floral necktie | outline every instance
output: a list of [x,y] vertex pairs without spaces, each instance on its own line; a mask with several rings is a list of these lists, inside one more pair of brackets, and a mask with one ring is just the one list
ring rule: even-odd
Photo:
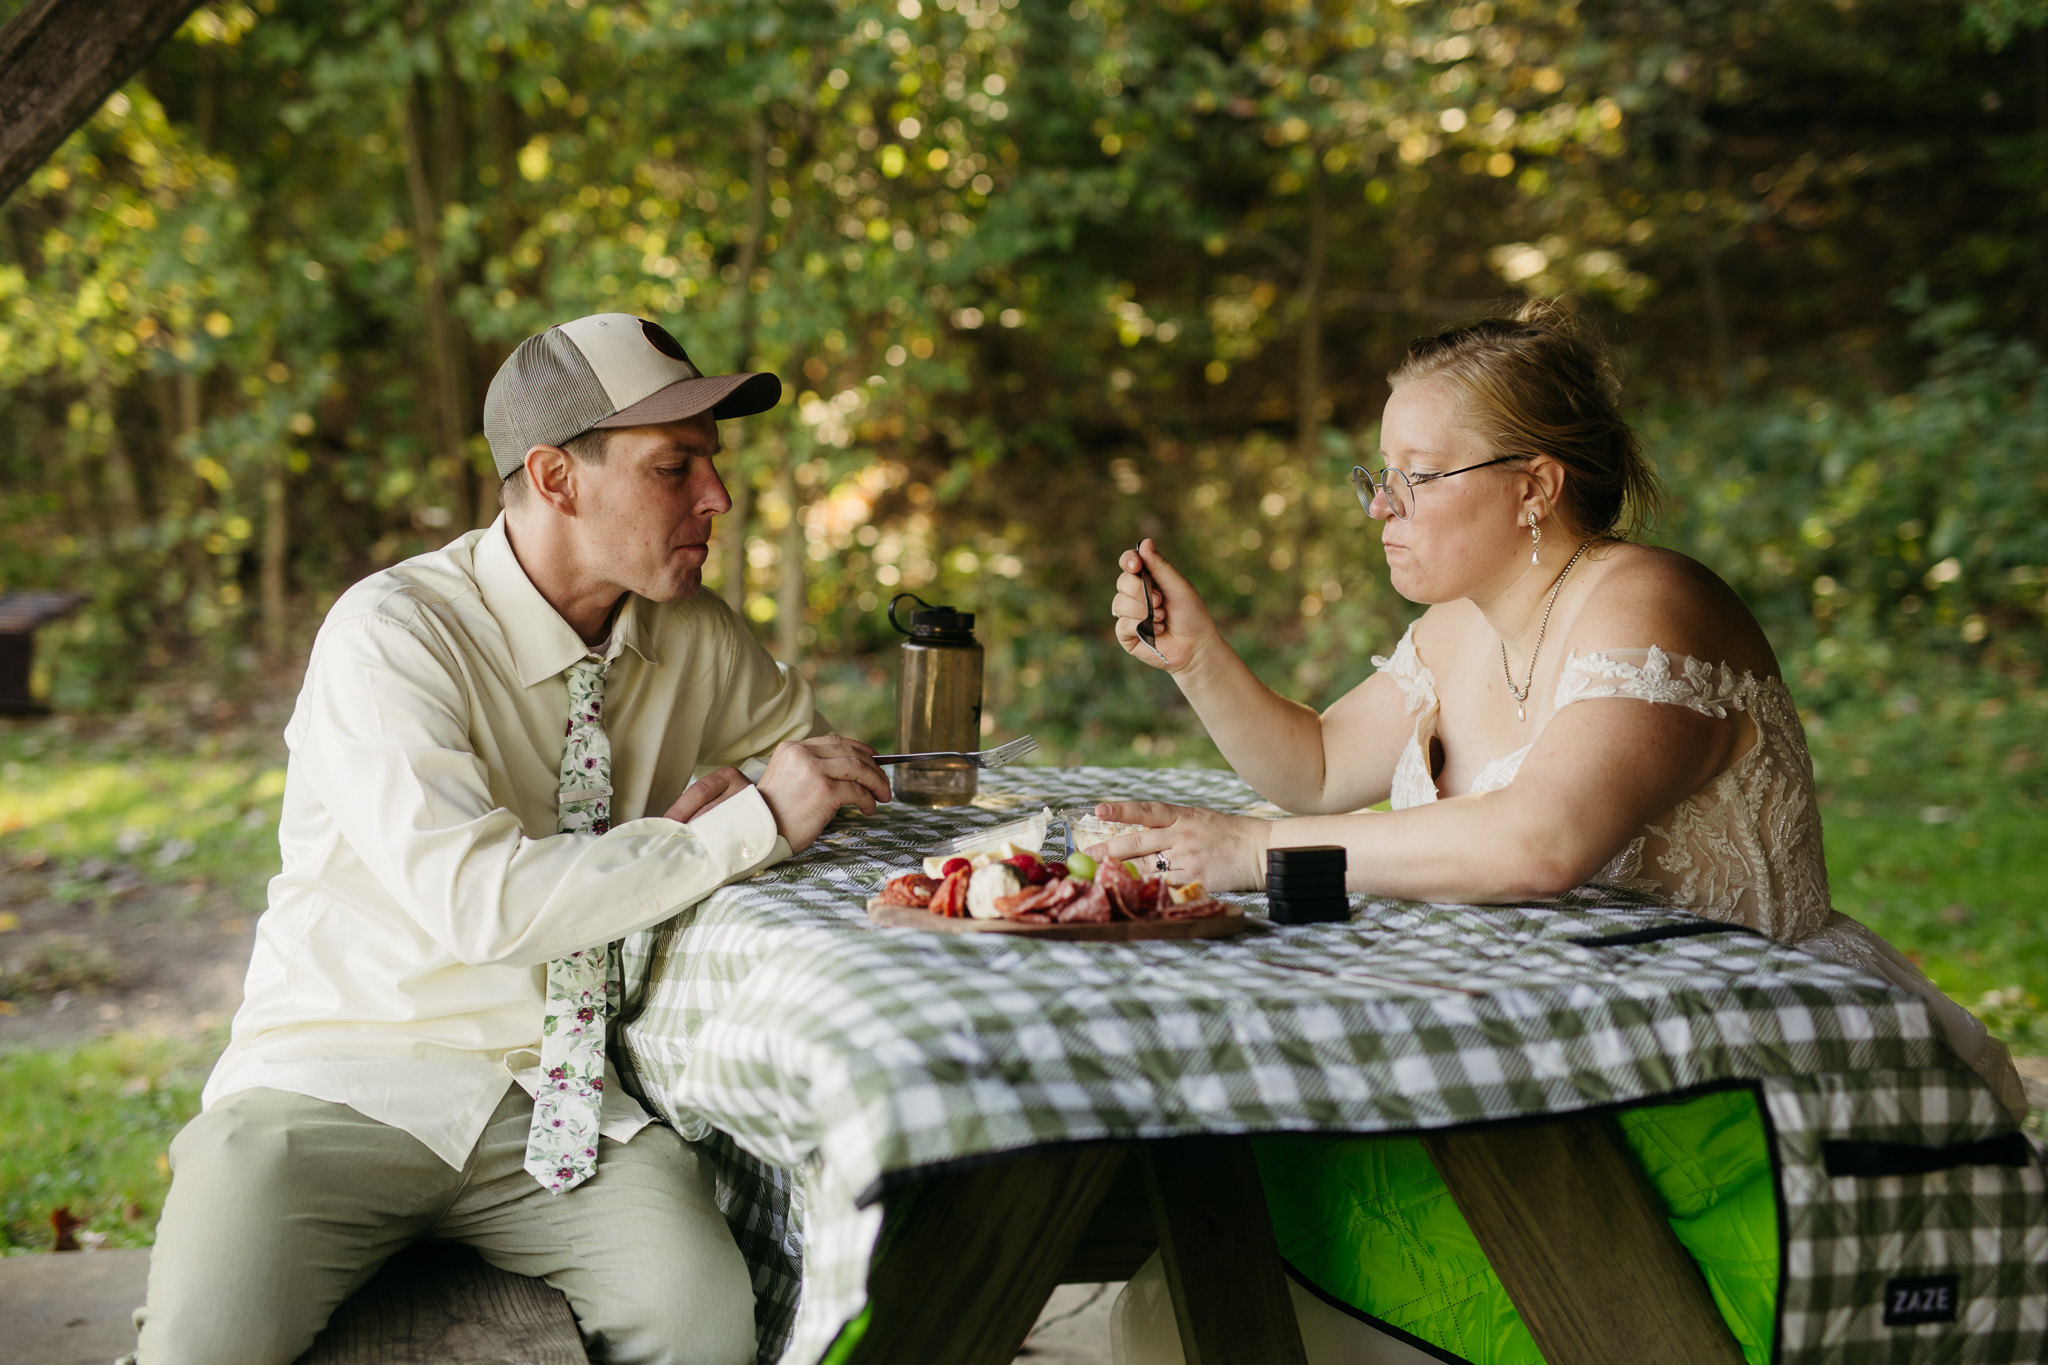
[[[541,1058],[543,1077],[536,1099],[524,1169],[549,1190],[562,1193],[595,1174],[604,1083],[606,1022],[612,1011],[609,947],[601,944],[548,963]],[[569,715],[559,773],[559,832],[605,834],[611,825],[611,754],[602,719],[607,661],[587,657],[568,668]]]

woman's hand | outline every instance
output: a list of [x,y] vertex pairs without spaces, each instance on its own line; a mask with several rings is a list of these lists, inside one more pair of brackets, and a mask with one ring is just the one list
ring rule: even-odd
[[1100,804],[1094,811],[1100,819],[1144,825],[1148,828],[1123,834],[1083,851],[1098,858],[1133,859],[1147,876],[1157,871],[1157,860],[1163,853],[1168,865],[1165,874],[1175,885],[1199,880],[1208,891],[1256,890],[1263,886],[1263,871],[1271,822],[1250,817],[1227,815],[1201,808],[1153,802]]
[[[1119,557],[1120,574],[1112,604],[1116,637],[1126,652],[1153,667],[1177,674],[1188,668],[1218,635],[1211,613],[1188,581],[1159,554],[1153,541],[1147,537],[1136,551],[1126,551]],[[1157,654],[1138,637],[1137,626],[1150,611],[1153,619]],[[1149,599],[1139,572],[1142,563],[1157,586]]]

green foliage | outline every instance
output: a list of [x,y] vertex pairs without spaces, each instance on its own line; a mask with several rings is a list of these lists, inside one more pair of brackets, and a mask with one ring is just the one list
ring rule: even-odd
[[[484,385],[512,343],[550,321],[609,307],[663,318],[708,367],[771,366],[791,381],[786,409],[729,430],[729,476],[749,505],[709,574],[788,655],[858,661],[889,641],[879,604],[906,586],[981,606],[1013,678],[1093,676],[1102,656],[1097,613],[1043,605],[1103,599],[1110,553],[1140,533],[1189,534],[1249,643],[1322,696],[1400,613],[1350,570],[1372,564],[1329,481],[1371,437],[1387,367],[1408,337],[1510,290],[1574,292],[1623,330],[1638,380],[1667,399],[1804,382],[1848,394],[1912,384],[1920,351],[1883,292],[1924,271],[1938,297],[1978,302],[1989,335],[2033,325],[2048,277],[2014,290],[2034,254],[2043,137],[2014,97],[2033,69],[2003,38],[2033,22],[2027,6],[1978,6],[1969,34],[1926,0],[1869,4],[1553,6],[1513,0],[1440,8],[1367,0],[1301,9],[1087,0],[725,0],[707,4],[211,3],[6,206],[0,244],[0,583],[83,587],[94,605],[45,637],[49,690],[63,707],[119,706],[175,666],[250,676],[258,650],[287,658],[347,581],[489,518],[496,496],[477,422]],[[1171,700],[1142,682],[1128,697],[1014,695],[1004,704],[1104,733]],[[1182,508],[1182,488],[1222,499]]]
[[2038,685],[2044,656],[2040,623],[2048,607],[2048,370],[2029,345],[1967,333],[1947,336],[1924,381],[1905,393],[1851,404],[1800,391],[1753,405],[1695,406],[1663,413],[1648,429],[1673,499],[1662,533],[1668,542],[1713,566],[1740,591],[1767,627],[1806,714],[1821,782],[1844,796],[1895,809],[1942,803],[1976,810],[1987,801],[2038,803],[2048,790],[2040,740],[2048,696]]
[[51,1249],[51,1214],[61,1206],[82,1222],[82,1231],[118,1246],[149,1245],[168,1183],[167,1147],[178,1129],[196,1113],[204,1076],[224,1040],[178,1041],[120,1036],[62,1049],[0,1051],[0,1119],[12,1137],[0,1154],[0,1255]]

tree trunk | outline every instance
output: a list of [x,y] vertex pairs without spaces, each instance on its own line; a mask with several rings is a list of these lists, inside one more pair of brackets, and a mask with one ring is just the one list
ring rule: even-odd
[[[758,311],[751,281],[759,259],[759,247],[765,224],[768,135],[766,110],[757,110],[750,124],[750,173],[746,227],[735,263],[741,292],[736,369],[747,371],[753,364]],[[747,546],[752,508],[751,462],[745,457],[745,426],[741,424],[728,428],[727,448],[730,452],[728,487],[733,502],[722,529],[721,559],[723,596],[736,613],[744,611],[746,596]]]
[[467,377],[457,333],[459,324],[448,308],[439,247],[440,203],[435,193],[433,169],[427,157],[427,113],[420,78],[415,74],[407,80],[402,100],[407,156],[407,179],[415,223],[416,255],[424,291],[433,374],[432,399],[434,441],[449,469],[445,484],[450,501],[450,524],[459,530],[474,525],[466,437]]
[[747,529],[753,509],[753,488],[750,475],[734,456],[726,481],[732,505],[720,530],[721,594],[735,613],[744,614],[748,563]]
[[118,89],[177,28],[198,0],[29,0],[0,30],[0,202],[4,200]]
[[[2048,355],[2048,195],[2037,189],[2035,258],[2036,294],[2035,338],[2037,351]],[[2037,140],[2048,144],[2048,29],[2036,28],[2029,36],[2032,60]]]
[[1321,347],[1328,235],[1327,168],[1323,143],[1318,139],[1310,143],[1310,193],[1304,266],[1299,285],[1302,314],[1298,359],[1297,428],[1297,456],[1305,471],[1318,456],[1322,420]]
[[[1696,261],[1703,317],[1707,332],[1711,393],[1717,398],[1724,396],[1732,362],[1730,325],[1718,273],[1718,251],[1708,214],[1703,209],[1694,216]],[[1686,105],[1686,116],[1679,140],[1682,181],[1688,194],[1706,194],[1705,178],[1700,163],[1700,148],[1707,140],[1704,119],[1716,79],[1716,66],[1708,61],[1694,80]]]
[[1309,581],[1307,555],[1316,538],[1317,523],[1311,494],[1317,483],[1323,422],[1322,339],[1328,241],[1328,175],[1325,144],[1319,137],[1309,143],[1310,165],[1308,218],[1303,271],[1298,288],[1303,315],[1299,342],[1297,408],[1297,465],[1305,487],[1296,512],[1297,527],[1288,573],[1291,596],[1298,602],[1303,599]]
[[778,486],[789,510],[789,518],[781,533],[777,601],[776,655],[781,661],[793,666],[801,656],[807,599],[808,541],[803,520],[799,486],[795,471],[795,453],[786,442],[777,442],[783,447],[777,477]]
[[283,661],[290,643],[286,606],[286,571],[288,548],[288,521],[286,472],[282,456],[273,450],[266,461],[263,479],[264,520],[260,564],[260,589],[264,649],[273,663]]
[[111,500],[124,521],[133,522],[143,518],[142,477],[137,473],[134,460],[123,438],[117,408],[119,395],[103,372],[87,383],[87,399],[95,428],[103,415],[108,425],[103,440],[95,429],[91,434],[90,443],[106,466]]
[[[502,87],[486,83],[480,88],[479,154],[495,172],[500,205],[493,215],[498,224],[498,253],[506,258],[512,255],[529,220],[509,190],[520,182],[516,155],[523,141],[521,112],[517,103]],[[481,525],[495,518],[500,509],[502,482],[488,453],[477,471],[476,521]],[[481,358],[493,372],[509,357],[512,347],[501,343],[488,348]]]

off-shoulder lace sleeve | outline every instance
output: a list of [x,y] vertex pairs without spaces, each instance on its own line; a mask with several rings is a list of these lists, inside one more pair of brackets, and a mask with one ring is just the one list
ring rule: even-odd
[[1747,923],[1780,942],[1797,943],[1821,930],[1832,914],[1811,761],[1797,710],[1782,679],[1742,672],[1652,647],[1599,652],[1568,658],[1557,683],[1555,709],[1583,699],[1617,697],[1679,705],[1716,720],[1746,713],[1756,735],[1709,783],[1645,826],[1639,875],[1662,884],[1670,900],[1711,918]]
[[1375,655],[1370,659],[1376,669],[1391,675],[1403,691],[1407,714],[1414,714],[1435,702],[1433,673],[1419,658],[1412,641],[1413,627],[1412,623],[1401,638],[1391,658]]
[[1726,663],[1716,666],[1686,655],[1671,656],[1655,645],[1640,649],[1622,649],[1571,656],[1561,670],[1555,690],[1554,711],[1584,699],[1623,697],[1655,703],[1677,704],[1717,719],[1725,719],[1731,709],[1745,709],[1744,688]]

